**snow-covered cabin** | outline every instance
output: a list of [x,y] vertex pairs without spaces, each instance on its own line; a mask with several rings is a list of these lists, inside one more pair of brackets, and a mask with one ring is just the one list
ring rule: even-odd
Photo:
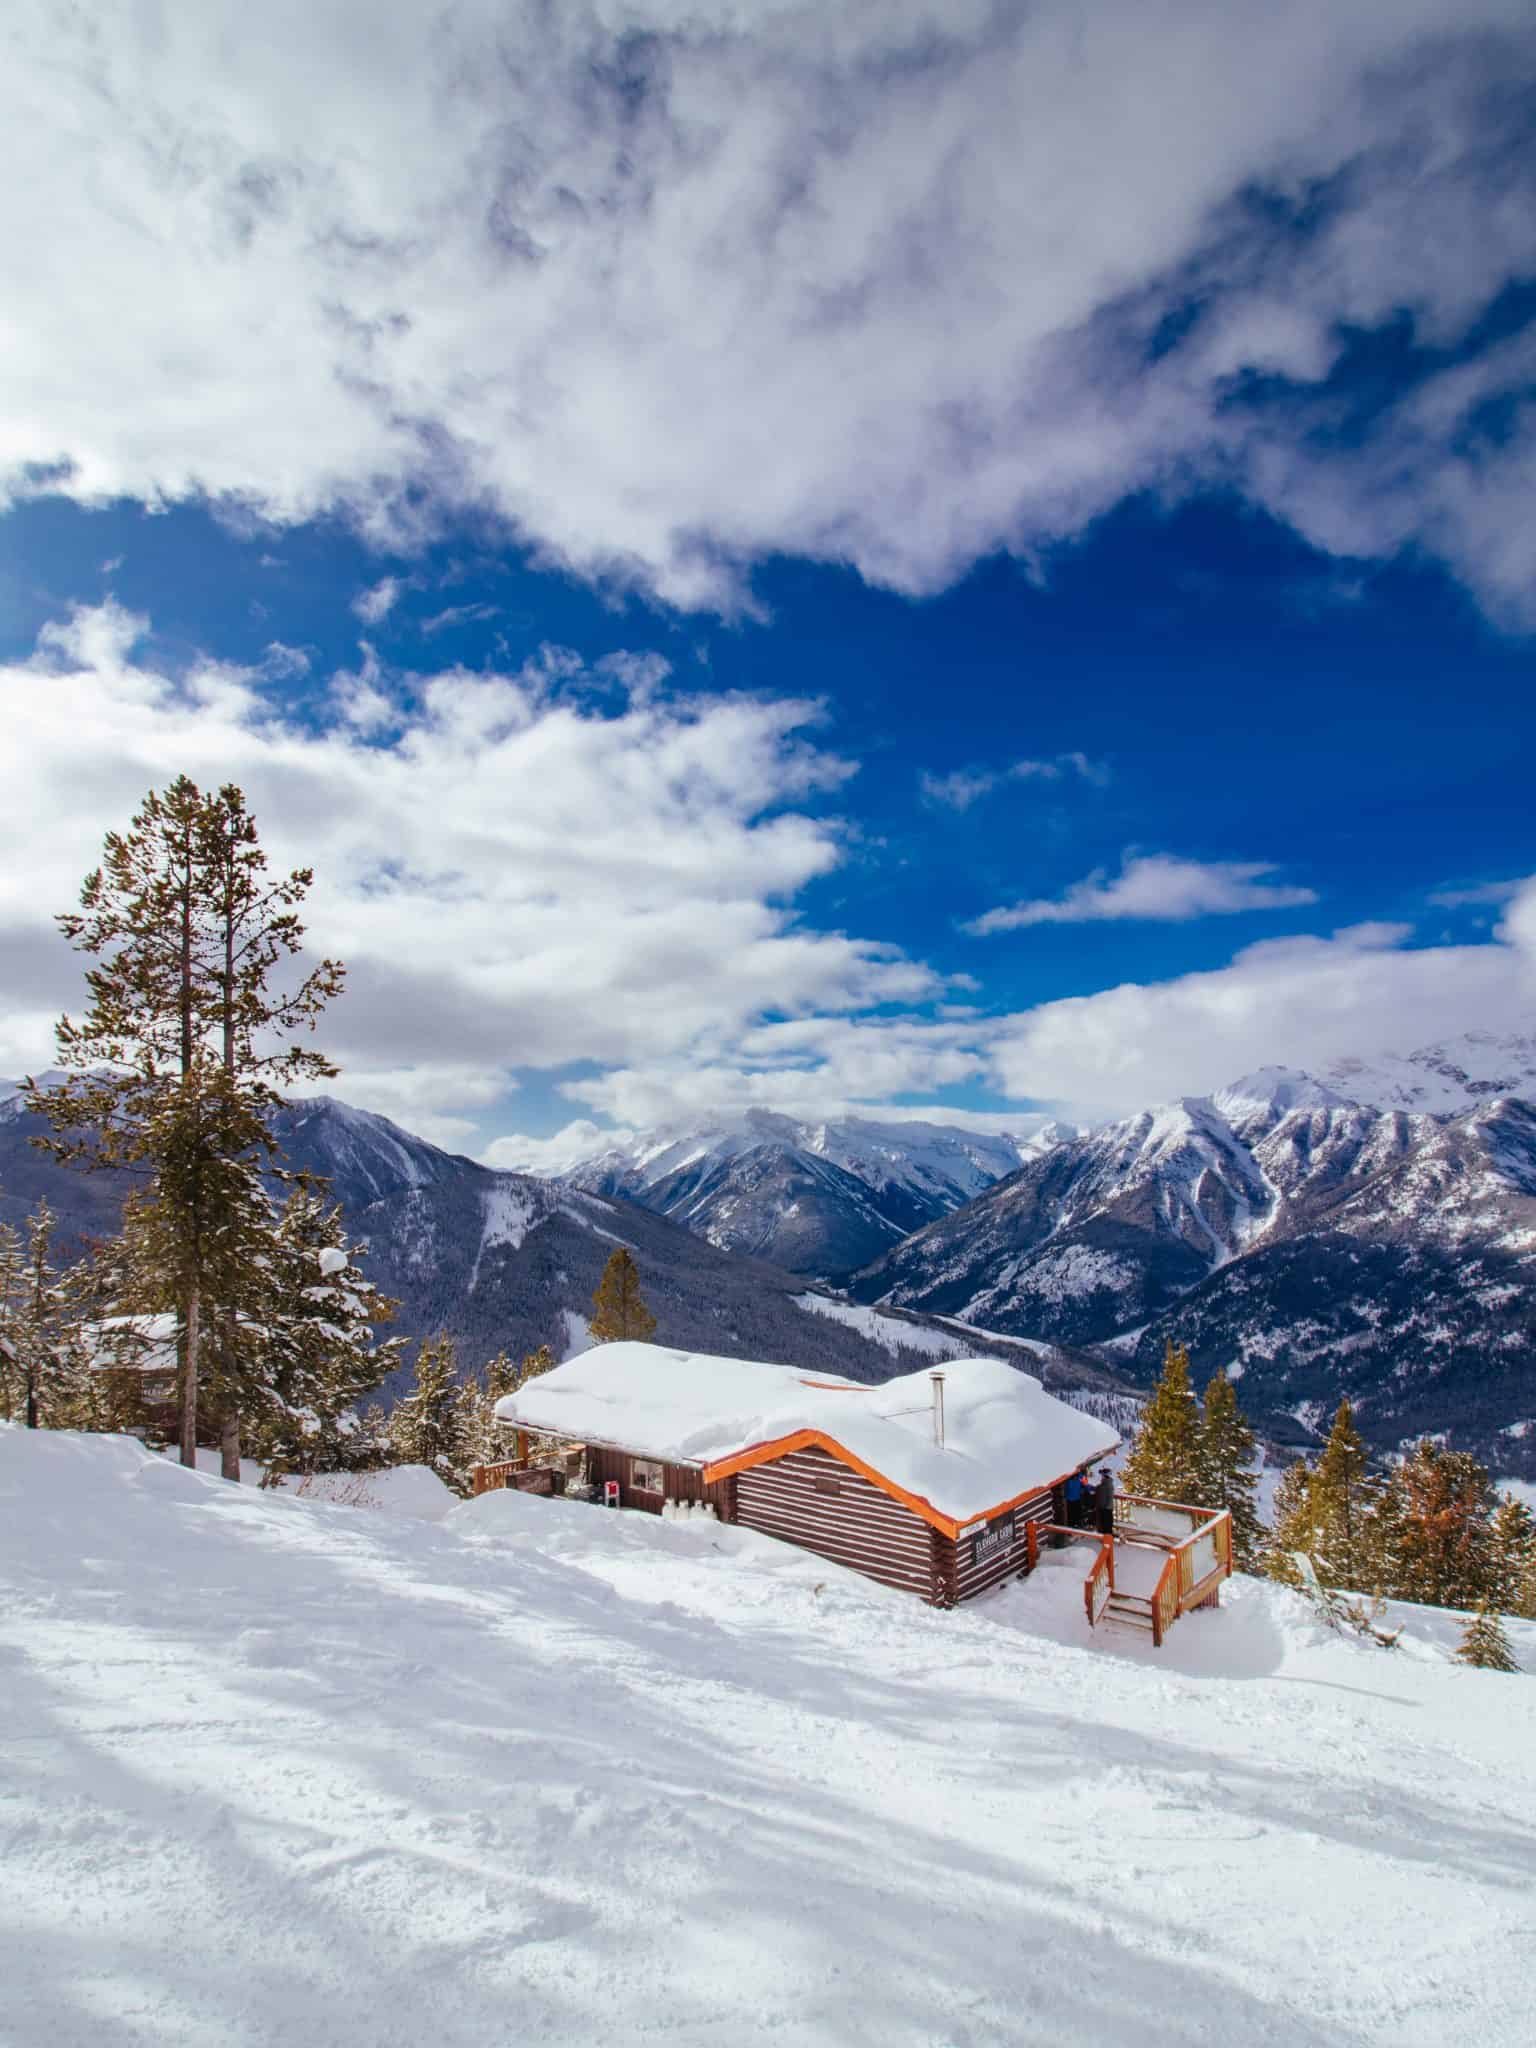
[[660,1513],[666,1498],[711,1502],[722,1520],[756,1528],[943,1606],[969,1598],[1031,1562],[1030,1524],[1060,1519],[1053,1494],[1071,1473],[1108,1453],[1120,1441],[1110,1426],[1046,1394],[1039,1380],[993,1358],[963,1359],[871,1386],[779,1365],[687,1353],[634,1341],[597,1346],[525,1385],[496,1404],[499,1421],[516,1430],[584,1443],[594,1480],[617,1485],[620,1505]]

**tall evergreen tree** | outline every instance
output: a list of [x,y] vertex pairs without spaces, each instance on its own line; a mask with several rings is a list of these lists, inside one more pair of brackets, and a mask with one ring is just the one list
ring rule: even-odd
[[360,1266],[366,1248],[350,1244],[340,1209],[309,1176],[297,1178],[273,1230],[255,1326],[255,1358],[246,1375],[247,1411],[255,1426],[255,1447],[271,1473],[347,1470],[360,1454],[357,1410],[397,1364],[400,1340],[376,1341],[375,1328],[392,1320],[398,1304],[378,1294]]
[[18,1329],[23,1292],[23,1256],[19,1233],[9,1223],[0,1223],[0,1419],[11,1420],[25,1403],[24,1381]]
[[79,910],[57,920],[67,939],[95,962],[86,972],[89,1008],[79,1024],[66,1015],[57,1028],[58,1058],[68,1077],[51,1090],[27,1082],[28,1105],[54,1126],[47,1149],[90,1166],[134,1169],[149,1180],[148,1241],[158,1248],[177,1320],[183,1464],[195,1464],[199,1382],[205,1345],[218,1359],[225,1472],[238,1477],[241,1362],[236,1278],[256,1259],[257,1180],[274,1149],[264,1118],[286,1084],[336,1071],[318,1051],[297,1043],[341,985],[342,969],[329,959],[290,985],[278,972],[300,950],[303,932],[295,910],[311,883],[309,870],[269,883],[255,828],[237,788],[206,795],[183,775],[163,794],[151,791],[127,832],[107,835],[102,865],[85,879]]
[[1381,1589],[1390,1577],[1390,1568],[1382,1554],[1381,1486],[1370,1475],[1367,1453],[1354,1420],[1353,1407],[1347,1396],[1341,1399],[1329,1437],[1312,1476],[1308,1493],[1309,1537],[1306,1545],[1327,1585],[1365,1592]]
[[467,1494],[471,1446],[466,1440],[465,1419],[457,1378],[455,1348],[451,1339],[442,1334],[422,1343],[416,1363],[414,1388],[396,1407],[391,1418],[391,1443],[396,1463],[424,1465],[435,1472],[456,1492]]
[[1257,1475],[1252,1466],[1257,1452],[1257,1439],[1238,1403],[1235,1387],[1225,1374],[1215,1375],[1207,1385],[1199,1437],[1200,1489],[1194,1504],[1230,1511],[1235,1564],[1246,1572],[1258,1568],[1264,1545],[1264,1530],[1256,1508]]
[[0,1233],[0,1415],[19,1420],[29,1429],[79,1427],[87,1421],[89,1374],[81,1321],[68,1275],[55,1264],[52,1255],[54,1216],[44,1199],[26,1220],[24,1244],[13,1228]]
[[1497,1611],[1536,1620],[1531,1596],[1536,1592],[1536,1519],[1522,1501],[1511,1494],[1501,1496],[1490,1527],[1489,1599]]
[[1488,1597],[1491,1576],[1493,1491],[1487,1471],[1470,1454],[1448,1451],[1431,1439],[1423,1439],[1392,1473],[1389,1486],[1391,1590],[1396,1597],[1431,1605],[1473,1608]]
[[1299,1458],[1285,1468],[1276,1485],[1272,1501],[1273,1535],[1265,1556],[1265,1569],[1270,1577],[1293,1587],[1301,1585],[1294,1560],[1297,1554],[1310,1554],[1314,1536],[1310,1505],[1312,1471],[1305,1459]]
[[588,1324],[593,1343],[627,1340],[647,1341],[654,1333],[657,1325],[642,1296],[638,1271],[631,1252],[621,1245],[611,1254],[593,1297],[594,1313]]
[[1520,1668],[1514,1657],[1499,1612],[1486,1602],[1479,1605],[1471,1616],[1454,1653],[1457,1660],[1472,1667],[1510,1673],[1518,1672]]
[[1163,1371],[1145,1408],[1121,1477],[1122,1488],[1128,1493],[1197,1505],[1203,1479],[1200,1411],[1191,1387],[1188,1351],[1170,1338],[1166,1345]]

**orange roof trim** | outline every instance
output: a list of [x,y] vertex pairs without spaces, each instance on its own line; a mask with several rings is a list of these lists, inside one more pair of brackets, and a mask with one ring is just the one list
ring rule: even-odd
[[997,1517],[1064,1482],[1067,1473],[1037,1484],[998,1504],[958,1520],[939,1511],[926,1498],[903,1488],[823,1432],[807,1429],[756,1446],[704,1466],[701,1478],[709,1485],[807,1448],[821,1448],[945,1536],[957,1541],[962,1528]]

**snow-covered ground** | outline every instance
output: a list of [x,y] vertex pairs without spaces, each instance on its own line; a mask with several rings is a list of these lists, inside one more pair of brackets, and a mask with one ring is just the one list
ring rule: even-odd
[[[435,1472],[422,1465],[404,1465],[363,1473],[330,1472],[311,1475],[289,1475],[276,1482],[286,1493],[317,1502],[339,1503],[383,1510],[439,1521],[458,1503],[458,1497]],[[197,1448],[197,1471],[216,1476],[221,1472],[221,1453],[211,1447]],[[239,1465],[244,1486],[260,1487],[265,1470],[258,1461],[242,1458]],[[174,1446],[157,1454],[167,1462],[180,1463]]]
[[[1411,1610],[1409,1647],[1390,1655],[1327,1635],[1293,1594],[1235,1580],[1223,1611],[1182,1621],[1165,1651],[1087,1634],[1078,1553],[1050,1553],[1033,1579],[964,1611],[940,1615],[764,1538],[502,1493],[456,1508],[440,1523],[238,1489],[149,1456],[135,1443],[0,1429],[0,2040],[55,2048],[323,2042],[332,2048],[456,2048],[506,2042],[989,2044],[1273,2044],[1515,2047],[1533,2038],[1532,1875],[1536,1868],[1536,1691],[1446,1662],[1455,1620]],[[1515,1625],[1526,1670],[1536,1669],[1536,1628]]]

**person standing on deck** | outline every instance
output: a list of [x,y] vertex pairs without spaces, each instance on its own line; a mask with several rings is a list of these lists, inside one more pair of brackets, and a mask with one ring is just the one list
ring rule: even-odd
[[1083,1526],[1085,1517],[1084,1476],[1081,1471],[1075,1471],[1066,1479],[1064,1487],[1065,1519],[1068,1527],[1075,1529]]
[[1099,1479],[1093,1493],[1096,1526],[1100,1534],[1112,1536],[1114,1527],[1114,1505],[1115,1493],[1113,1476],[1109,1466],[1100,1467]]

